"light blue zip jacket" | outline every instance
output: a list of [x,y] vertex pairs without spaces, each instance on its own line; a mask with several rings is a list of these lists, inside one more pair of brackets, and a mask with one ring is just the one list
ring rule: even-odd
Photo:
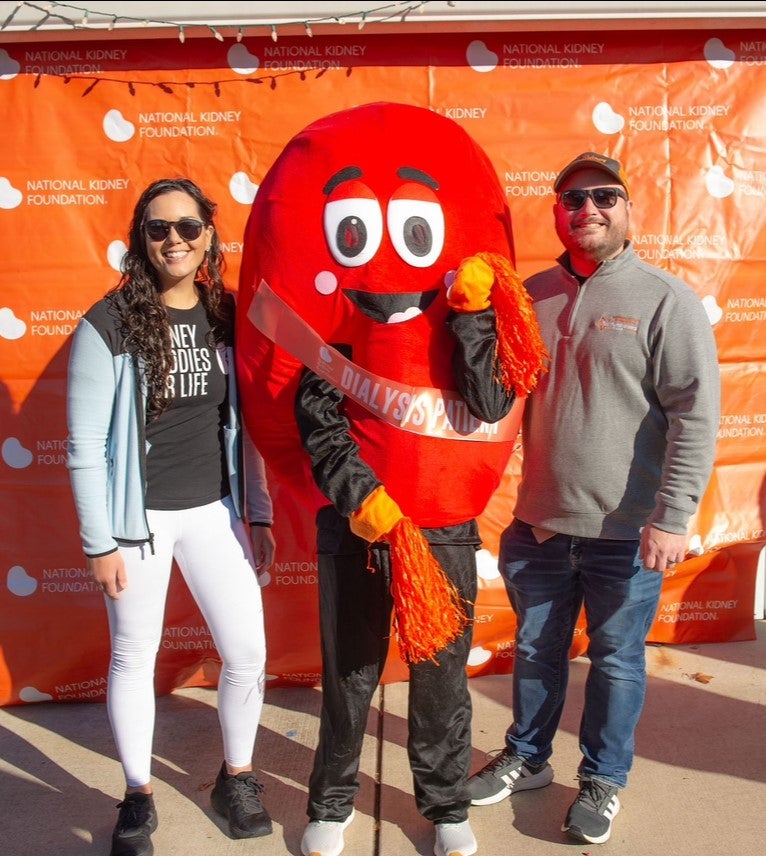
[[[139,361],[123,351],[119,317],[114,296],[107,296],[95,304],[80,321],[75,331],[69,362],[67,396],[68,466],[84,552],[89,558],[105,555],[117,549],[118,542],[152,543],[152,536],[146,519],[145,478],[147,447],[145,434],[146,386]],[[221,346],[222,361],[227,368],[228,410],[224,433],[230,489],[238,516],[270,526],[273,521],[273,509],[267,486],[264,463],[240,423],[237,389],[232,348]]]

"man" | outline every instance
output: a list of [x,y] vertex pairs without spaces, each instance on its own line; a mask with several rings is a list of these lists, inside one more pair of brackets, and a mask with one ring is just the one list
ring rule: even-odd
[[716,347],[709,320],[695,292],[681,280],[638,259],[628,238],[632,203],[627,178],[618,160],[588,151],[571,161],[555,179],[554,227],[565,249],[556,266],[526,280],[552,364],[527,402],[522,424],[523,468],[513,520],[501,537],[499,565],[518,623],[513,684],[513,722],[505,734],[505,749],[468,781],[473,805],[493,804],[514,792],[546,786],[554,776],[548,760],[565,701],[570,647],[581,606],[586,608],[589,665],[580,730],[579,792],[561,829],[577,840],[593,843],[607,842],[633,760],[635,731],[646,693],[645,641],[658,605],[664,571],[685,558],[687,526],[711,475],[719,416],[719,375]]

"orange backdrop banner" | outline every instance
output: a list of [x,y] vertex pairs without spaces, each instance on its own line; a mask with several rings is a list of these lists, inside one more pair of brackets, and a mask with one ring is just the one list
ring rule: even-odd
[[[764,379],[766,305],[766,112],[766,29],[543,32],[374,33],[337,27],[329,35],[232,38],[126,38],[115,32],[82,41],[64,32],[60,41],[0,40],[0,102],[6,129],[0,141],[0,474],[3,502],[0,530],[2,548],[0,706],[45,700],[104,700],[109,646],[104,601],[86,572],[66,471],[65,386],[71,334],[84,311],[117,282],[130,216],[142,187],[156,178],[188,174],[219,204],[218,223],[228,261],[227,282],[237,288],[246,220],[261,179],[294,134],[321,116],[372,101],[398,101],[427,107],[460,123],[489,154],[511,207],[518,268],[523,277],[551,264],[560,251],[551,216],[552,182],[560,168],[581,150],[603,151],[626,164],[634,199],[633,238],[639,256],[684,278],[700,295],[715,331],[722,369],[723,409],[714,474],[690,527],[690,559],[668,574],[650,642],[682,643],[752,639],[756,567],[766,539],[766,386]],[[313,519],[302,491],[273,479],[278,557],[265,590],[269,685],[315,685],[320,679]],[[514,621],[496,565],[498,536],[511,517],[521,455],[518,449],[479,522],[485,546],[479,555],[480,588],[469,674],[506,673],[513,668]],[[177,573],[172,584],[157,672],[157,692],[216,682],[219,663],[211,636]],[[384,681],[407,679],[394,645]],[[572,654],[584,652],[586,641],[581,623]]]

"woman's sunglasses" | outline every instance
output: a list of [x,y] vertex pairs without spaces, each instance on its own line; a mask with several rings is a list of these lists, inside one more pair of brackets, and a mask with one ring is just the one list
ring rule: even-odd
[[155,219],[147,221],[143,224],[143,229],[150,240],[155,241],[162,241],[166,239],[170,233],[171,228],[174,228],[180,239],[187,241],[193,241],[199,238],[206,224],[198,219],[190,218],[184,218],[177,221],[168,221],[160,219]]
[[625,191],[619,188],[606,187],[590,189],[575,189],[562,192],[559,196],[559,201],[563,208],[569,211],[575,211],[581,209],[589,197],[595,206],[600,209],[606,209],[614,207],[619,196],[627,201],[627,195]]

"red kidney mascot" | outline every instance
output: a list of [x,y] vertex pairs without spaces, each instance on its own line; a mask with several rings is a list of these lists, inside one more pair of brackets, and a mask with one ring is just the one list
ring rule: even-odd
[[262,181],[247,224],[238,298],[237,355],[244,422],[276,478],[316,500],[323,703],[319,742],[309,786],[308,823],[301,846],[305,856],[337,856],[343,848],[343,831],[352,818],[359,760],[369,707],[386,661],[392,624],[410,677],[409,750],[418,810],[436,825],[436,852],[475,853],[476,845],[467,820],[468,798],[464,790],[470,757],[470,702],[466,674],[476,582],[477,519],[498,485],[516,439],[523,401],[547,360],[530,302],[515,271],[510,215],[494,169],[483,151],[457,123],[421,107],[382,102],[342,111],[312,123],[289,142]]

